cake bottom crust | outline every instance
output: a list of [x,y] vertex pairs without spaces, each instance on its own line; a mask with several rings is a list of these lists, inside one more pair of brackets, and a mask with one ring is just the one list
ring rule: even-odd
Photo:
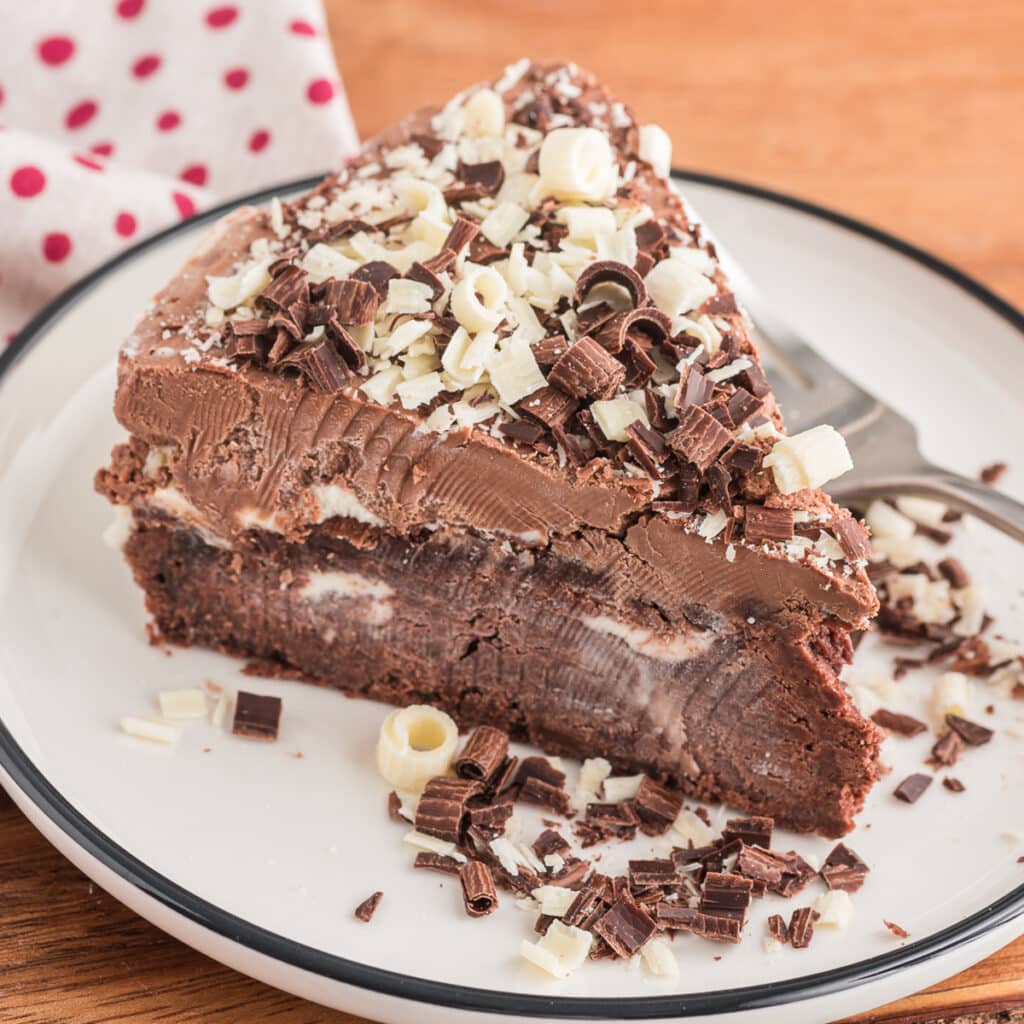
[[203,645],[263,663],[263,670],[295,675],[357,695],[396,704],[430,703],[451,713],[463,728],[487,722],[556,755],[606,757],[619,772],[644,772],[697,798],[773,816],[780,825],[835,837],[846,833],[878,773],[879,731],[856,711],[835,674],[851,653],[846,627],[827,620],[811,626],[807,614],[783,612],[766,621],[694,608],[665,609],[621,593],[621,582],[553,549],[515,551],[505,542],[468,535],[438,533],[410,542],[332,520],[300,545],[260,532],[245,549],[226,549],[160,514],[138,511],[124,550],[161,636],[172,643]]

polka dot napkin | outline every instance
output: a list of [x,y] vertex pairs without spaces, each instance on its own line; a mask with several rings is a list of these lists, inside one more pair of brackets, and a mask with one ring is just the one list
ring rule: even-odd
[[355,131],[334,61],[319,0],[44,0],[0,0],[4,27],[0,73],[0,301],[0,348],[53,295],[123,247],[221,200],[332,168],[357,147]]

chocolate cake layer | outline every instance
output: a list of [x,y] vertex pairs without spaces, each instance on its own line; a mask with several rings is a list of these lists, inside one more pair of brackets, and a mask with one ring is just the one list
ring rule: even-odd
[[[731,593],[719,604],[653,605],[643,586],[621,587],[622,577],[644,580],[638,557],[619,541],[622,576],[601,571],[560,547],[530,552],[468,534],[438,532],[409,542],[341,519],[321,527],[302,545],[260,532],[244,550],[219,548],[160,513],[141,513],[124,550],[161,634],[175,643],[204,645],[256,659],[345,691],[400,705],[425,701],[450,711],[463,726],[492,723],[555,754],[606,757],[621,771],[643,771],[697,796],[756,813],[769,812],[788,827],[838,836],[848,831],[876,775],[878,733],[854,708],[834,673],[852,654],[844,626],[829,617],[814,623],[804,611],[780,608],[768,614],[762,602]],[[695,571],[707,566],[709,547],[691,537],[680,544]],[[602,536],[583,537],[596,553],[615,544]]]

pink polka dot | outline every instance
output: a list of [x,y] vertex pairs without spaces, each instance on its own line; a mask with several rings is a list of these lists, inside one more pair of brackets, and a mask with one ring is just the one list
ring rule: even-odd
[[145,0],[119,0],[115,9],[117,16],[126,19],[131,19],[136,17],[142,12],[145,5]]
[[180,125],[182,120],[181,115],[177,112],[172,110],[168,110],[159,115],[156,122],[157,129],[162,132],[171,131]]
[[50,232],[43,239],[42,248],[44,257],[48,262],[58,263],[67,258],[72,248],[71,238],[64,232]]
[[149,76],[160,68],[162,61],[160,56],[155,54],[147,54],[137,60],[132,67],[132,72],[135,77],[141,79]]
[[310,101],[315,104],[324,104],[329,102],[334,96],[334,88],[331,82],[323,78],[312,80],[307,89],[307,96]]
[[92,100],[86,100],[77,104],[68,111],[65,117],[65,125],[70,130],[78,129],[93,119],[99,108],[97,103]]
[[264,129],[260,129],[252,133],[248,142],[248,147],[251,152],[257,153],[266,148],[270,141],[270,132]]
[[245,68],[239,67],[230,69],[224,73],[223,79],[225,84],[229,89],[236,90],[242,89],[248,82],[249,78],[249,71]]
[[13,193],[20,198],[30,198],[39,194],[45,186],[46,180],[45,176],[39,168],[29,165],[16,168],[10,179],[10,186]]
[[181,179],[194,185],[201,187],[205,185],[208,175],[208,171],[206,166],[202,164],[192,164],[185,167],[181,172],[179,176]]
[[104,165],[98,161],[89,156],[78,154],[74,154],[73,159],[82,166],[90,170],[100,172],[104,170]]
[[105,157],[110,157],[114,151],[114,145],[110,142],[101,142],[90,146],[90,151],[95,154]]
[[116,217],[114,223],[114,229],[117,234],[124,238],[130,237],[137,231],[137,221],[135,216],[131,212],[122,211]]
[[291,32],[298,35],[311,36],[315,36],[317,32],[316,28],[307,21],[300,19],[295,19],[290,23],[289,28]]
[[42,40],[38,46],[38,53],[43,62],[53,67],[64,63],[74,55],[75,45],[71,39],[65,36],[52,36]]
[[175,190],[172,194],[172,198],[180,216],[186,218],[194,214],[196,210],[195,202],[188,196]]
[[210,9],[206,15],[206,22],[209,27],[216,29],[227,27],[235,21],[238,15],[238,10],[236,6],[232,5],[222,5]]

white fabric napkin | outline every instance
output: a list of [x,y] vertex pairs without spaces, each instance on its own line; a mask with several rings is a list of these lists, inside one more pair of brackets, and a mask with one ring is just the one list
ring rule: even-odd
[[0,53],[0,343],[0,349],[47,300],[114,253],[153,232],[218,201],[338,166],[357,146],[355,129],[333,57],[320,0],[0,0],[0,24],[5,25]]

